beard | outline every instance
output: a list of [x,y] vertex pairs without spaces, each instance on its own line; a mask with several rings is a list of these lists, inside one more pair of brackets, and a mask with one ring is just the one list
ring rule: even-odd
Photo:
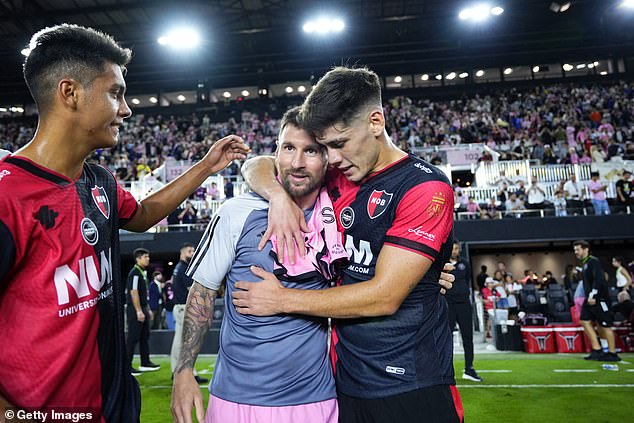
[[[319,188],[322,184],[322,175],[313,175],[306,172],[290,169],[282,172],[281,179],[284,189],[294,198],[305,196]],[[301,185],[297,185],[292,182],[290,178],[290,175],[302,177],[306,177]]]

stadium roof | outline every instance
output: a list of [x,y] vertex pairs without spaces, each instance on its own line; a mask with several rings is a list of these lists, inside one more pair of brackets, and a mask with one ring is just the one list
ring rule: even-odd
[[[509,0],[489,3],[504,7],[504,14],[481,25],[468,24],[458,19],[460,9],[472,3],[468,0],[350,0],[346,1],[270,0],[181,0],[177,1],[157,0],[0,0],[0,98],[7,100],[28,96],[21,74],[22,50],[32,34],[41,28],[61,23],[73,23],[98,28],[111,34],[124,45],[133,49],[135,57],[129,68],[127,79],[131,92],[149,92],[159,89],[193,89],[199,80],[207,80],[211,86],[262,85],[319,76],[330,66],[343,63],[367,65],[383,74],[411,73],[449,66],[499,66],[536,63],[558,63],[568,59],[586,60],[596,54],[605,57],[634,52],[634,16],[625,16],[616,9],[617,0],[576,0],[566,13],[554,13],[550,10],[551,0]],[[201,31],[203,44],[197,51],[184,54],[170,52],[158,45],[157,39],[163,30],[176,23],[184,23]],[[303,21],[323,11],[339,14],[347,24],[345,30],[336,36],[316,38],[302,32]]]

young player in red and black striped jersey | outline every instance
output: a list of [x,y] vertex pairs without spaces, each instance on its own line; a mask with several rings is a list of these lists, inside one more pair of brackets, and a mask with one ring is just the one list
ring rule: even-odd
[[[233,303],[241,313],[259,315],[294,313],[337,318],[333,333],[336,379],[341,422],[459,422],[463,416],[461,401],[456,389],[452,364],[453,350],[447,315],[447,304],[437,283],[444,263],[449,259],[452,250],[453,192],[445,175],[432,165],[397,148],[387,135],[381,103],[380,84],[377,74],[365,69],[334,68],[321,79],[303,104],[302,123],[327,150],[331,169],[325,178],[351,263],[344,271],[340,286],[324,290],[306,292],[285,288],[270,274],[256,269],[263,281],[255,283],[239,282],[233,294]],[[285,224],[299,220],[287,210],[295,210],[281,188],[273,182],[271,160],[261,159],[243,169],[243,174],[254,190],[270,199],[270,216],[281,216]],[[272,221],[267,234],[276,233],[277,239],[302,239],[297,230],[277,231],[279,223]]]
[[32,411],[69,413],[67,420],[106,422],[134,422],[139,420],[140,394],[126,360],[123,323],[124,285],[121,280],[118,236],[120,228],[141,232],[151,227],[173,210],[210,175],[222,169],[234,159],[244,159],[247,149],[239,137],[228,137],[215,144],[202,161],[192,167],[178,179],[139,203],[119,186],[108,169],[84,161],[96,149],[113,147],[117,144],[120,126],[132,114],[124,98],[126,87],[122,72],[131,55],[130,50],[122,48],[110,37],[97,31],[73,25],[61,25],[43,30],[33,36],[24,66],[25,80],[38,107],[39,119],[36,135],[26,146],[0,161],[0,338],[3,344],[0,359],[0,408],[15,407]]

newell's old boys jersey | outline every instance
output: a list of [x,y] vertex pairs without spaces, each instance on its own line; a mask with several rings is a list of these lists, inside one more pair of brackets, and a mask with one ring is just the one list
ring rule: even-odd
[[9,156],[0,162],[0,339],[3,347],[0,356],[0,394],[15,406],[25,409],[91,413],[94,421],[120,422],[137,421],[140,404],[138,386],[130,375],[125,356],[123,316],[124,290],[120,275],[119,242],[118,229],[136,213],[138,205],[134,198],[120,187],[108,170],[96,165],[85,164],[81,176],[74,181],[23,158]]
[[346,395],[362,398],[379,398],[398,394],[429,386],[454,383],[452,360],[452,341],[447,319],[447,303],[440,293],[439,278],[443,265],[449,258],[452,246],[453,206],[453,193],[448,180],[440,170],[413,156],[407,156],[375,174],[360,185],[349,182],[339,170],[330,171],[327,177],[327,185],[335,210],[340,230],[344,232],[345,246],[350,257],[350,265],[343,271],[342,284],[347,285],[369,280],[374,276],[378,255],[385,244],[422,255],[433,261],[431,268],[407,297],[394,315],[374,318],[337,320],[333,336],[336,355],[335,375],[338,389]]

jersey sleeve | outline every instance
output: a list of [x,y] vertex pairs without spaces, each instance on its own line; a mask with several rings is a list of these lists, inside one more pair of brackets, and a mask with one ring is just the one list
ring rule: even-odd
[[134,216],[139,206],[139,204],[135,198],[133,197],[131,193],[123,188],[117,183],[118,214],[120,227],[125,226]]
[[16,259],[16,248],[15,241],[11,232],[6,224],[0,219],[0,288],[4,285],[2,282],[13,266]]
[[397,208],[395,217],[391,227],[386,233],[385,244],[405,249],[422,255],[434,261],[438,255],[443,244],[452,233],[454,201],[453,192],[449,185],[440,181],[428,181],[415,186],[404,195]]
[[226,207],[221,207],[211,220],[206,229],[187,270],[186,274],[194,280],[209,289],[218,290],[227,273],[229,272],[236,256],[236,245],[237,237],[234,237],[231,228],[230,209]]

